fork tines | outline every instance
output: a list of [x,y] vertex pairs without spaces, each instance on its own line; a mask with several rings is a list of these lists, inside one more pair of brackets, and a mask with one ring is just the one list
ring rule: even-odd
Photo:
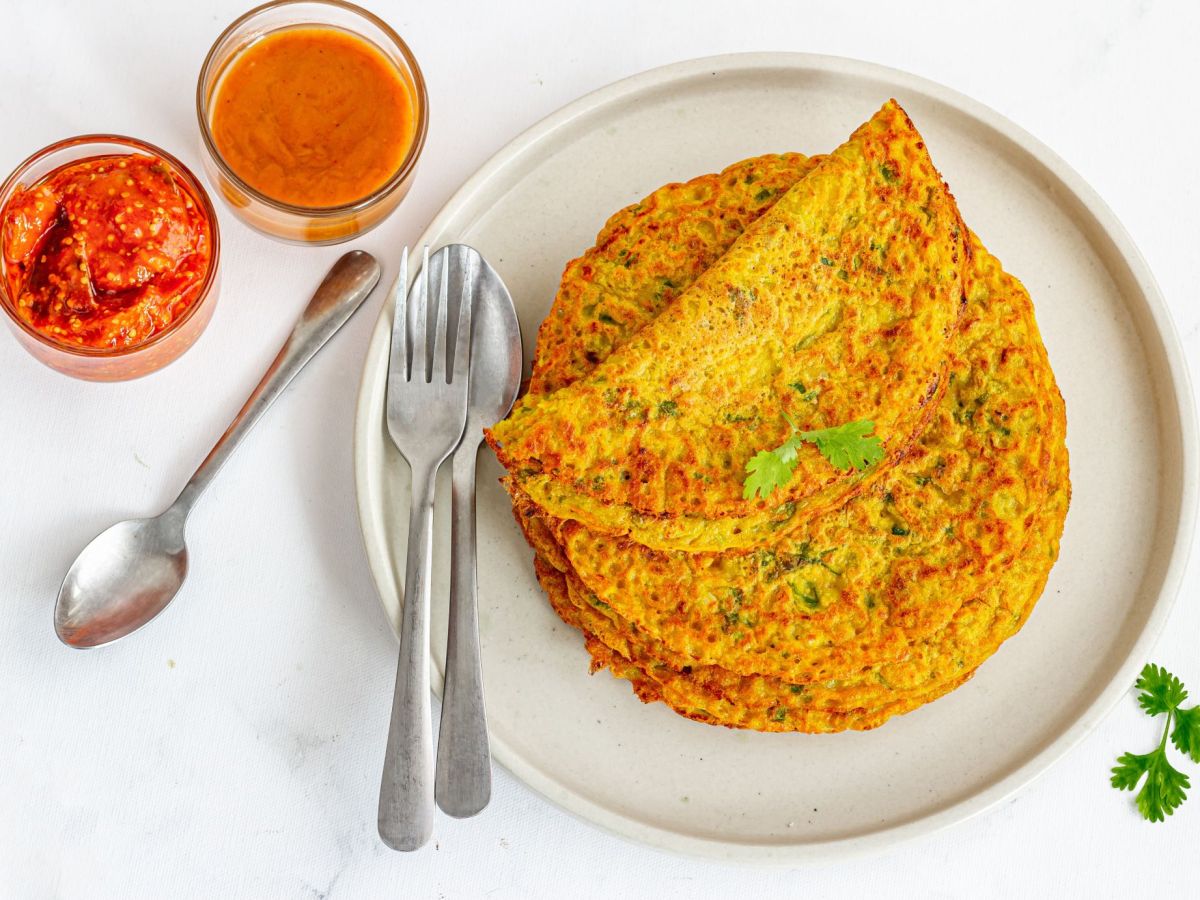
[[[454,366],[447,371],[447,340],[449,304],[449,274],[451,254],[447,253],[442,256],[433,336],[428,334],[428,309],[430,298],[430,252],[427,244],[423,252],[423,264],[419,275],[413,311],[412,337],[409,341],[408,276],[408,249],[404,248],[398,277],[392,289],[395,306],[393,325],[390,371],[395,374],[403,373],[404,381],[414,380],[420,372],[420,379],[427,383],[437,380],[452,383],[466,378],[469,370],[473,298],[469,278],[463,277],[457,321],[456,338],[453,348]],[[432,361],[427,358],[429,337],[433,339]]]

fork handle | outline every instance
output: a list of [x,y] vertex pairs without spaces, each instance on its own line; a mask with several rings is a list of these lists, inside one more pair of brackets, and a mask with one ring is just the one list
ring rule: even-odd
[[420,848],[431,838],[434,812],[433,779],[434,773],[429,668],[429,615],[434,486],[439,464],[412,470],[412,495],[398,665],[378,809],[378,828],[381,839],[394,850],[412,851]]
[[491,791],[490,755],[484,703],[478,624],[475,485],[478,444],[467,434],[452,460],[452,554],[447,662],[438,742],[435,793],[438,806],[449,815],[462,818],[476,815],[488,804]]

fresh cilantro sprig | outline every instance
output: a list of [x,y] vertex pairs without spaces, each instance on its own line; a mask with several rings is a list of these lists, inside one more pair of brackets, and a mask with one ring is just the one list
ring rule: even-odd
[[814,444],[820,453],[836,468],[843,471],[853,468],[862,470],[883,458],[884,450],[880,439],[873,434],[875,424],[869,420],[857,420],[829,428],[801,431],[792,418],[785,412],[783,414],[791,429],[791,434],[780,446],[772,450],[760,451],[746,464],[747,475],[744,481],[743,499],[751,499],[757,494],[764,498],[790,480],[795,467],[799,446],[805,442]]
[[1111,785],[1120,790],[1134,790],[1144,777],[1143,785],[1136,797],[1136,805],[1143,817],[1152,822],[1160,822],[1182,804],[1190,787],[1189,776],[1171,766],[1167,753],[1168,736],[1177,749],[1200,764],[1200,706],[1180,709],[1188,694],[1179,678],[1157,665],[1147,664],[1134,686],[1140,693],[1137,699],[1143,710],[1150,716],[1167,715],[1159,746],[1148,754],[1126,753],[1119,757],[1111,775]]

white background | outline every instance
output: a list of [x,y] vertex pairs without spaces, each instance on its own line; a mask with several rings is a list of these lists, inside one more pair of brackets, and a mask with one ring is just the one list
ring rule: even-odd
[[[1196,893],[1200,796],[1162,825],[1145,824],[1106,780],[1116,754],[1151,749],[1159,729],[1127,698],[1094,734],[1019,796],[968,823],[872,858],[795,870],[753,870],[674,858],[616,840],[557,810],[499,771],[491,807],[473,821],[437,820],[436,842],[416,855],[396,855],[379,844],[373,823],[396,653],[360,549],[353,491],[350,430],[360,366],[381,291],[297,380],[215,482],[188,529],[193,568],[178,604],[145,631],[111,648],[81,654],[59,646],[50,627],[53,596],[66,565],[93,534],[117,518],[159,511],[170,499],[256,381],[324,270],[345,248],[291,248],[257,236],[222,209],[224,295],[200,344],[174,365],[140,382],[96,386],[58,376],[0,337],[0,897],[656,897],[821,895],[1134,896],[1169,888]],[[741,50],[800,50],[858,57],[930,77],[989,104],[1049,144],[1092,183],[1129,229],[1160,281],[1195,371],[1200,364],[1200,313],[1196,274],[1200,253],[1200,136],[1193,92],[1200,83],[1200,4],[1179,2],[827,3],[372,2],[368,4],[410,41],[429,82],[433,123],[415,189],[389,222],[354,244],[381,256],[390,283],[401,244],[411,243],[458,184],[513,135],[583,92],[650,67],[691,57]],[[193,85],[205,51],[245,2],[6,0],[0,33],[0,170],[62,136],[93,131],[125,132],[157,143],[199,168]],[[1154,657],[1200,690],[1200,613],[1195,566]]]

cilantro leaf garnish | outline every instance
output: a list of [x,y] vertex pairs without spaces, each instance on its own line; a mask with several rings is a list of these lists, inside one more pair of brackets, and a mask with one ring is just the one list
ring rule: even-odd
[[1162,747],[1144,756],[1127,753],[1118,758],[1117,765],[1112,771],[1111,784],[1120,790],[1133,790],[1141,779],[1146,776],[1143,786],[1136,796],[1136,806],[1146,820],[1153,822],[1164,821],[1165,815],[1170,815],[1186,798],[1186,791],[1190,786],[1188,777],[1171,766]]
[[858,420],[829,428],[799,432],[800,439],[815,444],[824,457],[836,468],[843,471],[853,468],[861,471],[883,458],[884,452],[881,440],[873,435],[874,423],[869,420]]
[[759,451],[746,465],[747,474],[743,484],[743,499],[752,499],[756,493],[765,497],[790,480],[793,471],[796,454],[793,435],[783,446],[771,451]]
[[1142,786],[1136,797],[1137,808],[1145,819],[1152,822],[1161,822],[1182,804],[1190,787],[1189,776],[1171,766],[1167,753],[1168,735],[1176,747],[1196,762],[1200,762],[1200,705],[1184,709],[1179,708],[1188,695],[1181,681],[1163,668],[1149,663],[1143,669],[1135,685],[1139,692],[1138,703],[1149,716],[1166,715],[1166,721],[1158,747],[1145,755],[1126,753],[1117,759],[1117,765],[1112,769],[1110,783],[1119,790],[1135,790],[1140,782]]
[[858,420],[827,428],[803,431],[784,412],[792,433],[780,446],[772,450],[759,451],[746,465],[747,476],[744,481],[743,499],[751,499],[756,495],[765,497],[791,480],[800,443],[812,443],[835,468],[844,471],[854,468],[861,471],[884,457],[883,443],[873,433],[875,425],[871,420]]
[[1171,733],[1171,741],[1178,750],[1186,755],[1194,762],[1200,763],[1200,706],[1194,706],[1185,710],[1175,710],[1175,728]]
[[1182,683],[1178,678],[1159,666],[1152,664],[1147,664],[1135,684],[1135,689],[1141,692],[1138,697],[1138,703],[1149,715],[1154,716],[1173,710],[1187,698],[1187,692]]

